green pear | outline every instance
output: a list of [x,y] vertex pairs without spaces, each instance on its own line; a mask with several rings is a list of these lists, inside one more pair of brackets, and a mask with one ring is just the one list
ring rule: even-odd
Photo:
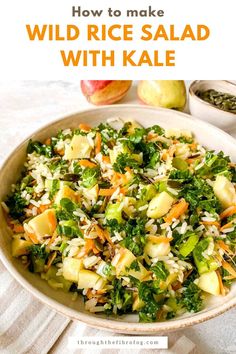
[[138,87],[138,96],[145,104],[159,107],[179,109],[180,110],[184,109],[186,102],[186,89],[185,84],[183,80],[144,80],[139,82]]

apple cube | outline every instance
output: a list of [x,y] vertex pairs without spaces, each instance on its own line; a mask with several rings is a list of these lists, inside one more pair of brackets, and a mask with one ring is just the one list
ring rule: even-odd
[[97,183],[94,187],[90,188],[88,188],[84,189],[84,196],[88,199],[92,201],[96,201],[98,197],[99,187]]
[[192,138],[192,133],[190,131],[186,130],[182,130],[170,128],[166,129],[165,130],[165,135],[167,138],[171,138],[173,137],[177,138],[177,139],[181,137]]
[[66,198],[70,199],[71,201],[76,202],[77,200],[77,195],[75,191],[70,188],[70,187],[66,185],[62,185],[62,186],[56,195],[55,200],[55,204],[60,205],[60,203],[61,199]]
[[39,240],[46,236],[52,236],[56,228],[57,224],[56,216],[55,211],[54,209],[47,209],[42,213],[32,219],[26,224],[27,228],[24,229],[28,232],[28,228],[33,232],[38,240]]
[[[89,270],[88,270],[83,269],[79,271],[78,282],[78,289],[86,289],[91,288],[95,289],[96,283],[100,289],[103,284],[104,283],[98,282],[101,278],[102,280],[101,276],[94,272]],[[96,290],[98,290],[97,288]]]
[[151,280],[150,272],[148,272],[146,268],[139,262],[138,261],[139,270],[137,271],[133,269],[130,269],[129,271],[129,275],[130,275],[137,279],[141,281],[145,280],[145,281],[147,280]]
[[12,248],[12,255],[13,257],[17,257],[28,254],[29,253],[28,248],[30,246],[33,244],[32,242],[20,239],[13,239],[11,246]]
[[216,271],[210,271],[212,272],[205,273],[200,276],[195,282],[198,287],[204,291],[211,294],[216,296],[220,295],[220,286],[218,277]]
[[165,281],[161,281],[160,284],[160,289],[165,290],[169,287],[168,286],[176,281],[178,277],[178,273],[177,272],[175,273],[171,273],[168,275],[166,280]]
[[119,254],[120,256],[117,263],[115,264],[114,265],[114,260],[117,259],[117,255],[113,258],[112,263],[116,268],[116,275],[118,276],[122,274],[122,273],[125,274],[126,272],[126,267],[130,267],[131,264],[136,258],[133,254],[132,252],[125,248],[121,248]]
[[186,144],[178,143],[180,144],[176,144],[175,155],[178,158],[182,158],[183,160],[187,159],[190,154],[190,149],[188,145]]
[[78,282],[79,272],[83,267],[83,263],[81,259],[66,257],[63,261],[63,274],[64,278],[70,281],[74,282]]
[[170,247],[170,243],[165,241],[165,242],[162,241],[158,242],[154,242],[150,240],[146,244],[144,250],[147,255],[152,258],[155,258],[160,256],[164,256],[168,255],[171,249]]
[[138,294],[135,294],[134,297],[134,301],[132,306],[132,310],[134,311],[138,311],[145,305],[144,301],[139,298]]
[[175,199],[166,192],[164,191],[154,197],[150,202],[149,205],[147,212],[147,216],[150,218],[152,218],[156,219],[161,217],[165,215],[170,209]]
[[130,135],[131,135],[135,133],[135,129],[139,128],[143,128],[140,124],[135,121],[129,120],[128,123],[129,121],[130,125],[128,129],[129,136]]
[[80,135],[74,135],[72,139],[70,144],[66,146],[65,151],[64,158],[67,160],[77,159],[84,158],[89,158],[92,150],[92,146],[90,145],[89,141],[86,136]]
[[128,153],[130,153],[129,149],[126,147],[122,145],[117,145],[119,146],[114,146],[114,148],[113,149],[109,149],[109,155],[111,163],[112,164],[114,164],[115,163],[117,158],[119,154]]
[[213,189],[216,196],[219,200],[223,208],[226,208],[236,204],[236,194],[234,186],[225,176],[218,175],[215,182],[214,183]]

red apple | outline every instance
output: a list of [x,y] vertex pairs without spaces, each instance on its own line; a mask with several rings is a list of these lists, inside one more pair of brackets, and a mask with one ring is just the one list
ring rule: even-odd
[[82,92],[89,102],[96,105],[106,105],[114,103],[122,99],[126,94],[132,85],[132,81],[126,80],[81,80],[81,88]]

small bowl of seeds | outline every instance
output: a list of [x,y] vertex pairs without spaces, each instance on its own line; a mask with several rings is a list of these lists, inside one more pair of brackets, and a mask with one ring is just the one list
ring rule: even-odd
[[208,122],[230,133],[236,133],[236,84],[232,82],[223,80],[197,80],[192,83],[189,89],[189,108],[192,115]]

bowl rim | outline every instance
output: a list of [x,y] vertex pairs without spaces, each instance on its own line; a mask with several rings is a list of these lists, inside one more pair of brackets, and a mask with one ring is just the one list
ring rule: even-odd
[[200,103],[201,103],[207,107],[217,111],[220,112],[226,116],[226,115],[230,118],[236,117],[236,114],[220,109],[213,105],[205,101],[196,95],[194,90],[194,86],[202,82],[206,82],[221,81],[222,83],[226,83],[229,86],[234,86],[236,89],[236,83],[233,83],[227,80],[195,80],[190,84],[189,91],[189,96],[195,99]]
[[[196,313],[192,316],[182,318],[178,318],[168,321],[148,323],[139,323],[127,321],[125,322],[118,319],[113,320],[109,317],[105,318],[97,317],[90,314],[84,313],[60,303],[60,302],[51,298],[36,288],[25,278],[9,260],[1,248],[0,249],[0,258],[5,267],[14,278],[19,283],[28,291],[40,301],[59,313],[72,319],[81,321],[93,327],[119,333],[150,334],[172,331],[191,326],[208,320],[215,317],[236,306],[236,297],[233,298],[210,310],[206,310],[203,312]],[[135,104],[118,104],[111,106],[112,105],[87,108],[74,113],[58,117],[36,129],[19,144],[6,157],[1,164],[0,173],[0,180],[1,178],[2,171],[8,162],[21,146],[25,145],[26,142],[36,134],[43,130],[52,126],[56,123],[60,122],[75,116],[82,115],[89,112],[94,111],[112,110],[113,108],[120,109],[130,109],[147,110],[155,112],[164,112],[169,111],[186,119],[190,119],[196,123],[202,125],[203,127],[213,129],[224,138],[232,143],[236,146],[236,141],[232,136],[209,123],[196,118],[189,114],[169,109],[146,106],[142,106]]]

